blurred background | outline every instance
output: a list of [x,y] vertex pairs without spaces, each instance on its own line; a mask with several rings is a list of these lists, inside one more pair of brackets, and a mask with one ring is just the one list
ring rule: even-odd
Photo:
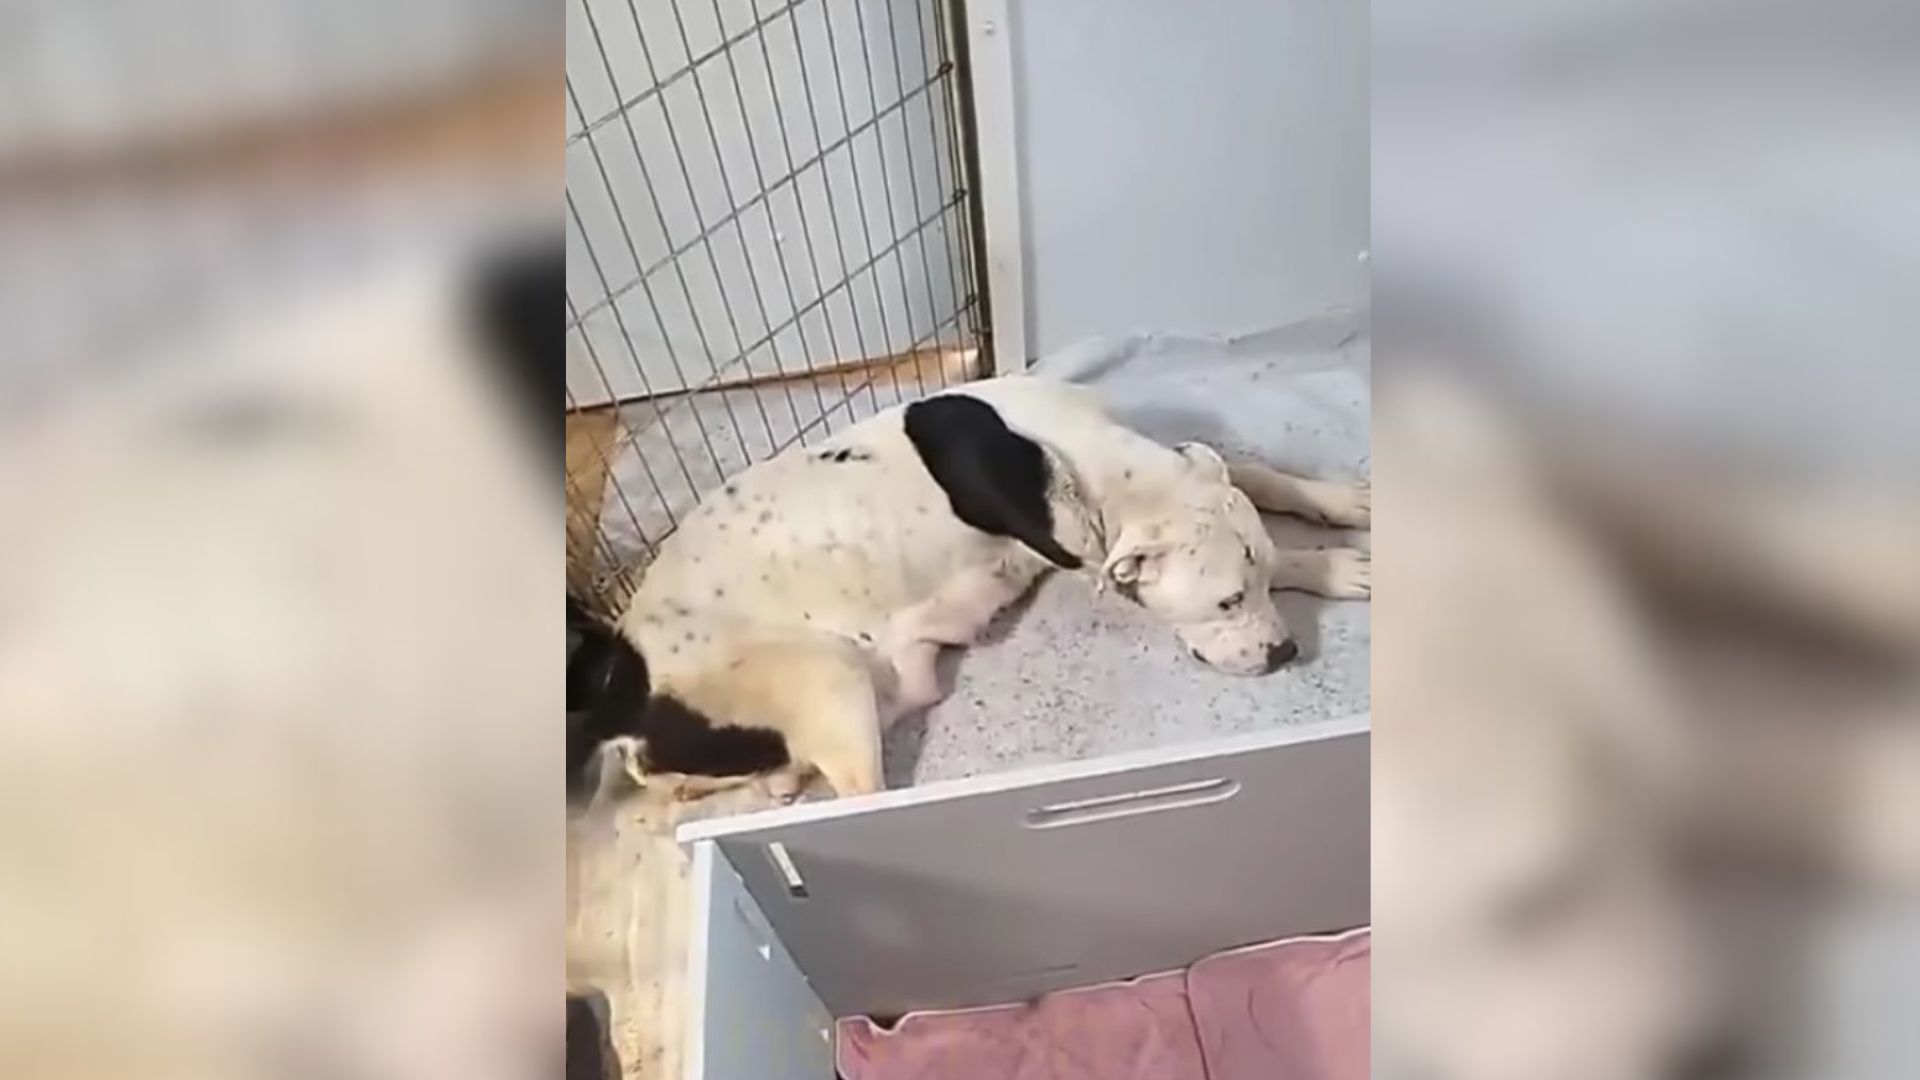
[[1911,120],[1920,88],[1920,8],[1886,0],[1677,4],[1580,0],[1550,4],[1377,2],[1373,4],[1373,260],[1378,331],[1375,739],[1376,1067],[1416,1076],[1533,1078],[1707,1076],[1895,1078],[1920,1068],[1910,1004],[1919,990],[1920,698],[1920,526],[1916,285],[1920,287],[1920,146]]
[[[502,353],[460,298],[502,245],[561,235],[563,157],[613,101],[564,101],[561,6],[544,0],[13,2],[0,6],[0,957],[0,1075],[41,1077],[516,1077],[549,1071],[558,1054],[558,787],[523,762],[549,752],[551,577],[564,542],[530,444],[487,377]],[[1691,1076],[1910,1078],[1920,1066],[1920,908],[1920,499],[1920,333],[1920,9],[1899,0],[1497,3],[1373,3],[1373,308],[1379,354],[1375,846],[1377,1072],[1452,1080],[1632,1080]],[[949,304],[956,350],[963,274],[935,266]]]
[[198,0],[80,5],[22,0],[0,10],[0,321],[9,329],[3,398],[15,409],[30,408],[59,381],[101,374],[239,310],[330,283],[402,250],[457,244],[530,215],[551,229],[559,161],[549,151],[559,106],[560,6],[535,0],[404,0],[398,3]]
[[[0,956],[0,1074],[26,1077],[519,1077],[551,1074],[560,1062],[561,797],[552,704],[558,691],[559,500],[540,481],[558,462],[561,349],[561,9],[545,0],[18,2],[0,6]],[[527,393],[540,394],[548,444],[525,422]]]

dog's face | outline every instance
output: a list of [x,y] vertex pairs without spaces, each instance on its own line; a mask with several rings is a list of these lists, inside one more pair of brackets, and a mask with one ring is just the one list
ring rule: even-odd
[[1189,479],[1154,509],[1131,521],[1108,553],[1104,574],[1118,587],[1171,625],[1192,654],[1207,665],[1232,675],[1268,674],[1298,654],[1269,593],[1274,556],[1273,546],[1251,501],[1229,482],[1227,467],[1213,450],[1191,442],[1178,448],[1189,467]]

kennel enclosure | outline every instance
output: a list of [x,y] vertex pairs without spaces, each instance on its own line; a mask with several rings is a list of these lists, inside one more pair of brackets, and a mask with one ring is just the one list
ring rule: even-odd
[[[727,476],[894,405],[974,377],[1035,368],[1098,385],[1143,432],[1163,441],[1200,437],[1254,455],[1280,426],[1309,433],[1269,461],[1323,477],[1366,473],[1365,142],[1364,8],[1247,9],[1226,20],[1161,5],[1021,4],[1004,0],[570,0],[567,116],[569,581],[614,613],[655,546]],[[1358,604],[1290,611],[1297,626],[1318,626],[1310,673],[1259,686],[1208,679],[1142,613],[1063,578],[1047,586],[1007,636],[970,654],[950,700],[888,734],[889,791],[695,823],[679,833],[692,873],[685,995],[687,1080],[828,1080],[837,1018],[990,1004],[1182,967],[1220,950],[1367,924],[1366,617]],[[1279,122],[1220,143],[1194,116],[1230,117],[1254,88],[1290,99]],[[1052,362],[1061,345],[1091,337],[1120,341],[1079,368]],[[1293,327],[1257,345],[1136,338],[1141,332],[1229,336]],[[1210,430],[1173,430],[1204,414]]]
[[707,492],[754,463],[818,440],[881,409],[989,371],[987,305],[977,281],[976,197],[969,185],[961,48],[954,47],[952,5],[931,0],[568,0],[566,189],[570,584],[586,599],[615,612],[654,547]]

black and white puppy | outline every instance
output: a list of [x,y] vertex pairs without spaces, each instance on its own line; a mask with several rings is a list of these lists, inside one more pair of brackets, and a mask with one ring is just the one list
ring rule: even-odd
[[576,597],[567,596],[566,779],[569,804],[590,801],[613,776],[630,769],[645,774],[678,774],[688,793],[730,786],[728,779],[775,772],[791,764],[784,736],[771,729],[717,724],[671,695],[653,692],[647,662],[637,647],[615,628],[591,614]]

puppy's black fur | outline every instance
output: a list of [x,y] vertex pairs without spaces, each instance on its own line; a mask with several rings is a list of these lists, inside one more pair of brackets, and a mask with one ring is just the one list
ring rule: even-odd
[[670,695],[652,693],[646,659],[624,635],[589,614],[571,595],[568,600],[567,731],[567,789],[570,802],[591,796],[599,775],[594,766],[601,748],[609,739],[630,735],[643,741],[641,766],[648,771],[710,776],[751,775],[785,767],[791,760],[783,735],[771,729],[717,723]]
[[605,1030],[591,1002],[587,997],[568,995],[566,999],[565,1080],[609,1080],[617,1076],[614,1054]]
[[569,716],[587,711],[594,702],[609,695],[616,675],[617,633],[593,615],[574,596],[567,597],[566,623],[568,647],[566,675],[566,710]]
[[905,431],[929,473],[947,495],[954,514],[966,524],[987,533],[1015,538],[1054,564],[1067,569],[1079,569],[1083,560],[1062,548],[1053,535],[1052,515],[1047,496],[1051,479],[1049,463],[1040,445],[1010,429],[992,405],[966,395],[940,395],[909,405],[904,414]]

